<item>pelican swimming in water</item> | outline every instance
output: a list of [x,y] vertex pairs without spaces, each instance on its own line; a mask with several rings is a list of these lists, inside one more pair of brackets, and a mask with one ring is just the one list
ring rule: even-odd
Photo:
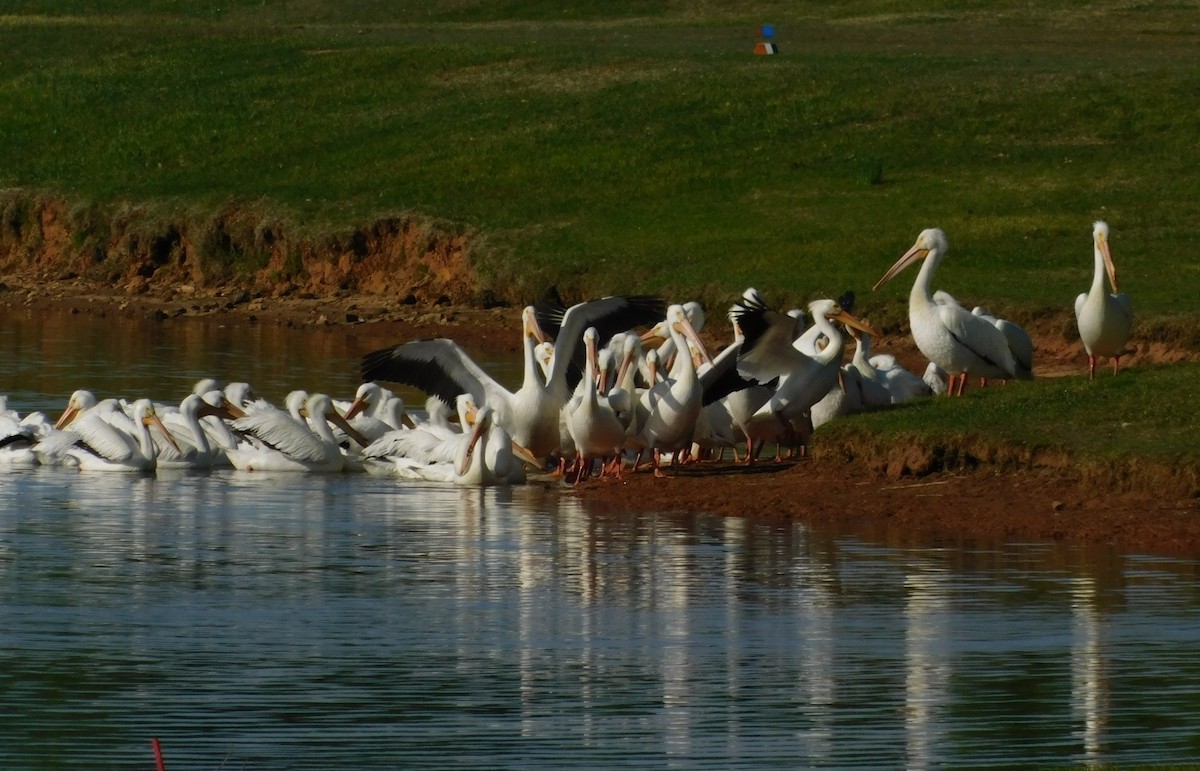
[[[1116,374],[1121,356],[1133,352],[1126,347],[1132,331],[1133,318],[1131,302],[1127,294],[1119,293],[1115,267],[1108,244],[1109,228],[1106,222],[1096,221],[1093,232],[1094,258],[1094,273],[1089,292],[1076,296],[1075,311],[1079,333],[1088,356],[1090,379],[1094,379],[1097,356],[1112,357],[1114,374]],[[1111,294],[1105,284],[1106,276],[1112,290]]]
[[126,416],[115,399],[105,399],[83,410],[69,408],[58,424],[66,429],[60,434],[59,439],[74,437],[74,441],[62,451],[64,465],[74,466],[82,471],[112,471],[125,472],[154,471],[157,466],[157,449],[148,429],[152,426],[164,436],[169,445],[179,452],[179,446],[157,415],[150,399],[138,399],[131,406],[132,415]]
[[485,406],[480,409],[469,394],[460,394],[454,401],[462,431],[455,431],[439,425],[423,425],[391,431],[373,442],[362,453],[362,462],[367,472],[378,475],[392,475],[408,479],[469,485],[511,484],[524,481],[524,461],[536,465],[537,461],[522,448],[516,447],[510,435],[495,423],[493,410]]
[[0,467],[29,467],[38,465],[37,457],[33,450],[34,446],[51,432],[53,426],[43,412],[30,413],[23,418],[16,411],[7,408],[7,396],[0,395]]
[[[211,416],[224,420],[234,420],[245,415],[240,409],[227,404],[221,390],[211,390],[202,395],[190,394],[183,400],[175,413],[166,417],[164,422],[174,429],[175,443],[160,443],[157,448],[157,469],[205,469],[230,465],[226,450],[236,446],[236,438],[224,424],[219,425],[226,430],[218,433],[201,422],[204,417]],[[226,435],[232,440],[228,447],[223,445]]]
[[334,410],[331,398],[323,394],[308,395],[301,391],[294,391],[287,398],[288,410],[264,409],[252,412],[232,422],[231,427],[243,437],[237,447],[227,453],[234,468],[245,471],[296,472],[341,472],[345,466],[345,458],[329,422],[338,426],[348,435],[365,446],[367,441]]
[[919,261],[924,261],[910,292],[909,305],[910,328],[917,347],[925,357],[948,373],[949,379],[947,393],[960,396],[968,376],[1007,379],[1017,377],[1017,366],[1005,334],[986,320],[974,315],[944,293],[935,294],[932,289],[933,277],[947,250],[947,239],[941,229],[931,228],[921,232],[913,246],[905,252],[874,286],[876,291],[909,266]]

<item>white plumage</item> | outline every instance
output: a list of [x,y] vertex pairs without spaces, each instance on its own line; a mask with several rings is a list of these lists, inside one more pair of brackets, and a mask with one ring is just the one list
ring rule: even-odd
[[[1126,347],[1132,332],[1133,318],[1131,301],[1126,294],[1118,292],[1116,273],[1109,246],[1109,227],[1104,221],[1096,221],[1093,232],[1094,262],[1093,280],[1088,292],[1077,296],[1075,303],[1075,311],[1079,333],[1089,358],[1089,377],[1094,379],[1097,357],[1112,357],[1114,374],[1117,370],[1121,356],[1132,352]],[[1111,294],[1105,284],[1106,274],[1111,287]]]
[[932,287],[933,277],[947,250],[947,241],[944,233],[937,228],[922,230],[913,246],[903,254],[875,285],[876,290],[912,264],[924,260],[910,293],[909,304],[909,319],[912,334],[917,347],[927,358],[947,372],[951,380],[947,393],[961,393],[967,377],[994,378],[1013,378],[1017,376],[1017,366],[1005,335],[991,323],[969,312],[945,293],[934,294]]

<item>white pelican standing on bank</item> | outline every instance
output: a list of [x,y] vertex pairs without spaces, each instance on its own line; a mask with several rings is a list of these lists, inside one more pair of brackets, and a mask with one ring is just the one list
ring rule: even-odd
[[[626,428],[607,399],[601,396],[608,390],[602,378],[598,384],[596,361],[598,357],[597,348],[598,332],[593,326],[585,330],[584,339],[586,352],[583,394],[579,404],[568,411],[565,417],[567,429],[576,447],[578,469],[574,480],[577,485],[584,478],[590,476],[592,461],[598,458],[603,462],[614,456],[620,456],[626,437]],[[617,478],[621,477],[619,461],[615,469]]]
[[[1118,292],[1116,272],[1108,244],[1109,228],[1106,222],[1098,221],[1094,223],[1093,237],[1094,251],[1094,272],[1091,287],[1087,293],[1078,295],[1075,302],[1075,311],[1079,333],[1088,356],[1090,380],[1095,378],[1096,357],[1101,356],[1112,357],[1114,374],[1116,374],[1121,356],[1132,352],[1126,346],[1132,331],[1133,318],[1131,302],[1126,294]],[[1105,282],[1106,275],[1113,292],[1108,292]]]
[[1005,335],[987,320],[974,315],[942,292],[936,298],[932,288],[933,277],[947,250],[947,240],[942,230],[934,228],[922,230],[914,244],[884,275],[873,287],[877,290],[909,266],[919,261],[925,260],[909,294],[909,319],[912,334],[917,347],[925,357],[949,373],[948,394],[961,396],[967,377],[1010,379],[1017,376],[1017,366]]
[[667,325],[666,330],[674,342],[677,353],[674,370],[666,374],[666,378],[652,385],[641,395],[640,406],[646,408],[645,418],[636,437],[629,440],[640,452],[634,466],[635,470],[643,452],[649,449],[653,456],[654,476],[664,477],[661,468],[661,452],[672,452],[672,466],[677,469],[681,451],[690,450],[697,420],[703,405],[703,391],[689,347],[689,342],[699,352],[703,361],[711,366],[711,360],[681,305],[673,304],[667,310],[666,317]]
[[[747,462],[752,462],[766,441],[779,439],[795,433],[797,423],[805,430],[811,426],[808,411],[836,385],[843,357],[845,337],[833,322],[838,322],[873,335],[878,333],[840,307],[837,302],[827,299],[813,301],[808,307],[816,332],[795,338],[796,320],[791,316],[771,310],[758,300],[744,297],[731,313],[745,336],[736,365],[740,376],[762,383],[779,378],[778,385],[772,395],[741,427],[752,449]],[[818,352],[811,345],[812,336],[819,333],[828,339],[828,344]],[[812,353],[805,353],[800,348],[808,348]]]

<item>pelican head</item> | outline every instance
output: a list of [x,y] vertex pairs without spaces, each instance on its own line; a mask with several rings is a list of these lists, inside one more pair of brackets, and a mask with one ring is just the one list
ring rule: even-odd
[[653,387],[658,379],[659,359],[657,350],[652,349],[646,352],[647,380],[647,387]]
[[195,395],[199,396],[211,391],[220,389],[220,385],[216,379],[210,377],[206,377],[199,380],[195,383],[192,392]]
[[184,454],[174,438],[158,416],[150,400],[142,398],[135,401],[132,410],[133,419],[147,426],[152,427],[159,431],[175,451],[182,455]]
[[809,306],[809,311],[814,317],[821,316],[830,321],[840,322],[852,331],[856,330],[878,338],[878,333],[868,324],[858,319],[848,312],[840,307],[836,301],[827,299],[813,301]]
[[873,287],[873,291],[877,290],[911,265],[926,258],[931,254],[941,255],[945,253],[948,243],[944,232],[937,228],[930,228],[922,231],[914,243]]
[[227,402],[232,405],[236,405],[239,408],[243,408],[250,404],[256,398],[249,383],[243,382],[231,382],[224,387],[223,392]]
[[362,434],[352,427],[334,407],[331,399],[327,394],[316,393],[309,395],[299,413],[304,417],[309,417],[319,420],[324,419],[341,429],[345,434],[362,447],[366,447],[370,442]]
[[354,399],[344,415],[345,419],[349,420],[380,402],[383,389],[371,380],[360,385],[357,390]]
[[603,394],[607,392],[608,388],[609,379],[612,374],[615,361],[612,351],[606,348],[598,352],[597,357],[597,375],[599,392]]
[[534,306],[530,305],[525,307],[522,312],[522,332],[524,337],[532,338],[539,343],[543,343],[547,342],[549,338],[542,329],[536,318],[536,312]]
[[230,420],[245,417],[246,413],[238,406],[230,403],[225,396],[224,392],[219,390],[212,390],[198,396],[194,394],[185,399],[185,403],[194,396],[198,402],[195,406],[197,417],[215,416],[224,420]]
[[702,361],[711,364],[712,362],[706,350],[688,316],[684,307],[680,305],[672,305],[668,308],[666,320],[674,330],[682,334],[692,345],[699,354]]
[[1095,251],[1099,254],[1103,261],[1105,268],[1113,293],[1118,293],[1118,287],[1115,266],[1112,259],[1108,243],[1109,227],[1106,222],[1097,220],[1094,224],[1093,237]]
[[54,430],[60,430],[66,427],[81,413],[93,407],[97,404],[96,398],[92,392],[85,390],[75,390],[69,399],[67,407],[53,426]]

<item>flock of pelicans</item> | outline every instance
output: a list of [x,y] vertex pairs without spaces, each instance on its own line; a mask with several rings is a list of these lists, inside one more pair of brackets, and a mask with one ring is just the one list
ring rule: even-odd
[[[916,346],[930,362],[922,378],[901,367],[891,355],[870,356],[871,327],[852,315],[853,295],[811,302],[805,311],[772,311],[756,289],[748,289],[729,311],[735,338],[712,358],[696,333],[705,320],[698,303],[666,305],[659,297],[610,296],[563,309],[526,307],[521,316],[525,374],[519,388],[510,391],[485,372],[451,339],[409,341],[363,357],[363,383],[352,401],[336,402],[327,395],[292,391],[282,409],[254,397],[247,384],[202,380],[178,406],[97,398],[88,391],[76,391],[56,423],[39,412],[20,418],[0,400],[0,465],[67,465],[83,470],[205,469],[226,466],[246,471],[330,472],[349,470],[471,485],[523,482],[528,470],[557,473],[575,482],[649,464],[660,477],[664,466],[732,448],[735,461],[754,462],[766,444],[775,444],[776,456],[802,447],[813,428],[840,415],[938,393],[961,394],[967,379],[1032,378],[1033,345],[1024,330],[979,308],[969,311],[946,293],[932,291],[933,276],[948,247],[943,231],[929,228],[873,288],[877,289],[916,262],[924,261],[910,293],[909,321]],[[1112,358],[1114,374],[1133,328],[1129,299],[1118,292],[1105,222],[1094,226],[1094,276],[1090,290],[1076,299],[1077,323],[1094,378],[1097,357]],[[427,416],[418,423],[379,381],[410,385],[428,393]],[[843,365],[848,334],[855,344],[851,362]]]

